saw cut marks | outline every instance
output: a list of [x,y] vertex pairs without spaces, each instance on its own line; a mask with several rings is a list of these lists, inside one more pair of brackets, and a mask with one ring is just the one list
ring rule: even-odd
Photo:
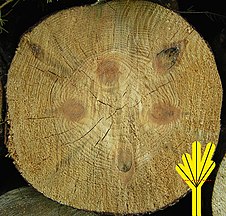
[[217,144],[220,128],[220,117],[222,98],[222,88],[213,55],[205,42],[195,30],[179,15],[157,4],[144,1],[121,1],[99,4],[94,6],[76,7],[61,11],[47,18],[22,37],[9,70],[7,87],[8,121],[10,126],[8,148],[11,156],[20,172],[31,185],[51,199],[76,208],[99,212],[127,214],[153,212],[172,204],[187,193],[189,189],[175,171],[175,167],[179,162],[183,153],[191,153],[191,143],[197,140],[203,143],[213,142]]

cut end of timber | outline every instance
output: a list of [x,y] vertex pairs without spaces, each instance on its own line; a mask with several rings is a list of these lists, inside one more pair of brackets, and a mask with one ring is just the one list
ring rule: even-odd
[[202,144],[210,142],[217,143],[220,129],[220,117],[222,98],[221,83],[213,55],[205,42],[195,30],[179,15],[154,3],[143,1],[121,1],[87,7],[77,7],[62,11],[44,20],[22,37],[8,74],[7,93],[8,113],[10,125],[8,148],[19,170],[29,183],[48,197],[57,201],[77,208],[100,212],[106,212],[127,214],[132,213],[154,212],[171,204],[188,192],[188,187],[176,172],[175,168],[184,153],[191,153],[191,143],[198,139]]

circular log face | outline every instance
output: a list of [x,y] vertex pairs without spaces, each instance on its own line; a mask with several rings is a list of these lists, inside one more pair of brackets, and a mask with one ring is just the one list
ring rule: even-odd
[[220,114],[222,95],[221,85],[213,56],[204,40],[183,18],[169,10],[153,3],[140,1],[136,2],[124,1],[69,9],[51,16],[22,37],[9,71],[7,92],[8,114],[10,129],[8,148],[20,172],[35,188],[53,199],[77,208],[103,212],[132,213],[154,211],[173,203],[188,191],[188,187],[176,172],[175,167],[184,152],[191,153],[191,143],[196,140],[201,141],[203,148],[208,141],[217,143],[220,127]]
[[226,213],[226,154],[222,161],[219,168],[214,185],[213,193],[212,198],[212,206],[213,216],[224,216]]

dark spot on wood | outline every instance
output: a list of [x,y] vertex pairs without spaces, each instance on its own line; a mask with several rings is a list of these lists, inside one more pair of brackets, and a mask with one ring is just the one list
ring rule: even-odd
[[41,59],[44,57],[44,53],[40,45],[39,45],[35,43],[31,43],[30,41],[29,46],[30,48],[32,53],[36,58]]
[[132,154],[131,149],[127,146],[122,146],[118,147],[118,148],[116,152],[116,165],[119,171],[124,172],[124,173],[129,171],[131,169],[132,165]]
[[154,62],[154,67],[157,72],[161,74],[166,72],[167,71],[172,67],[173,67],[176,62],[180,52],[180,48],[176,46],[166,49],[162,50],[161,52],[157,54],[155,59]]
[[151,110],[149,110],[148,117],[153,123],[161,125],[166,124],[167,124],[174,121],[178,119],[180,115],[180,109],[173,106],[169,104],[159,103],[157,103],[153,105]]
[[108,59],[104,59],[106,60],[102,60],[99,64],[98,62],[97,73],[98,78],[100,81],[101,82],[106,85],[111,85],[118,81],[119,75],[119,67],[118,63],[114,60]]
[[60,109],[60,110],[67,119],[71,121],[77,122],[84,118],[86,114],[86,111],[83,105],[79,102],[73,99],[70,99],[63,103]]

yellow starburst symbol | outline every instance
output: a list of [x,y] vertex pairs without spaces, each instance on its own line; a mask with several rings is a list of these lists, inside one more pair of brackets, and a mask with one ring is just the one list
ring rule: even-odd
[[187,153],[183,154],[182,156],[182,160],[184,164],[179,164],[176,166],[176,170],[182,178],[188,185],[192,190],[192,216],[201,216],[201,188],[204,182],[205,182],[215,166],[215,162],[211,160],[215,150],[215,145],[212,143],[208,143],[205,150],[202,159],[201,156],[201,143],[197,141],[196,141],[192,143],[192,159],[191,156]]

